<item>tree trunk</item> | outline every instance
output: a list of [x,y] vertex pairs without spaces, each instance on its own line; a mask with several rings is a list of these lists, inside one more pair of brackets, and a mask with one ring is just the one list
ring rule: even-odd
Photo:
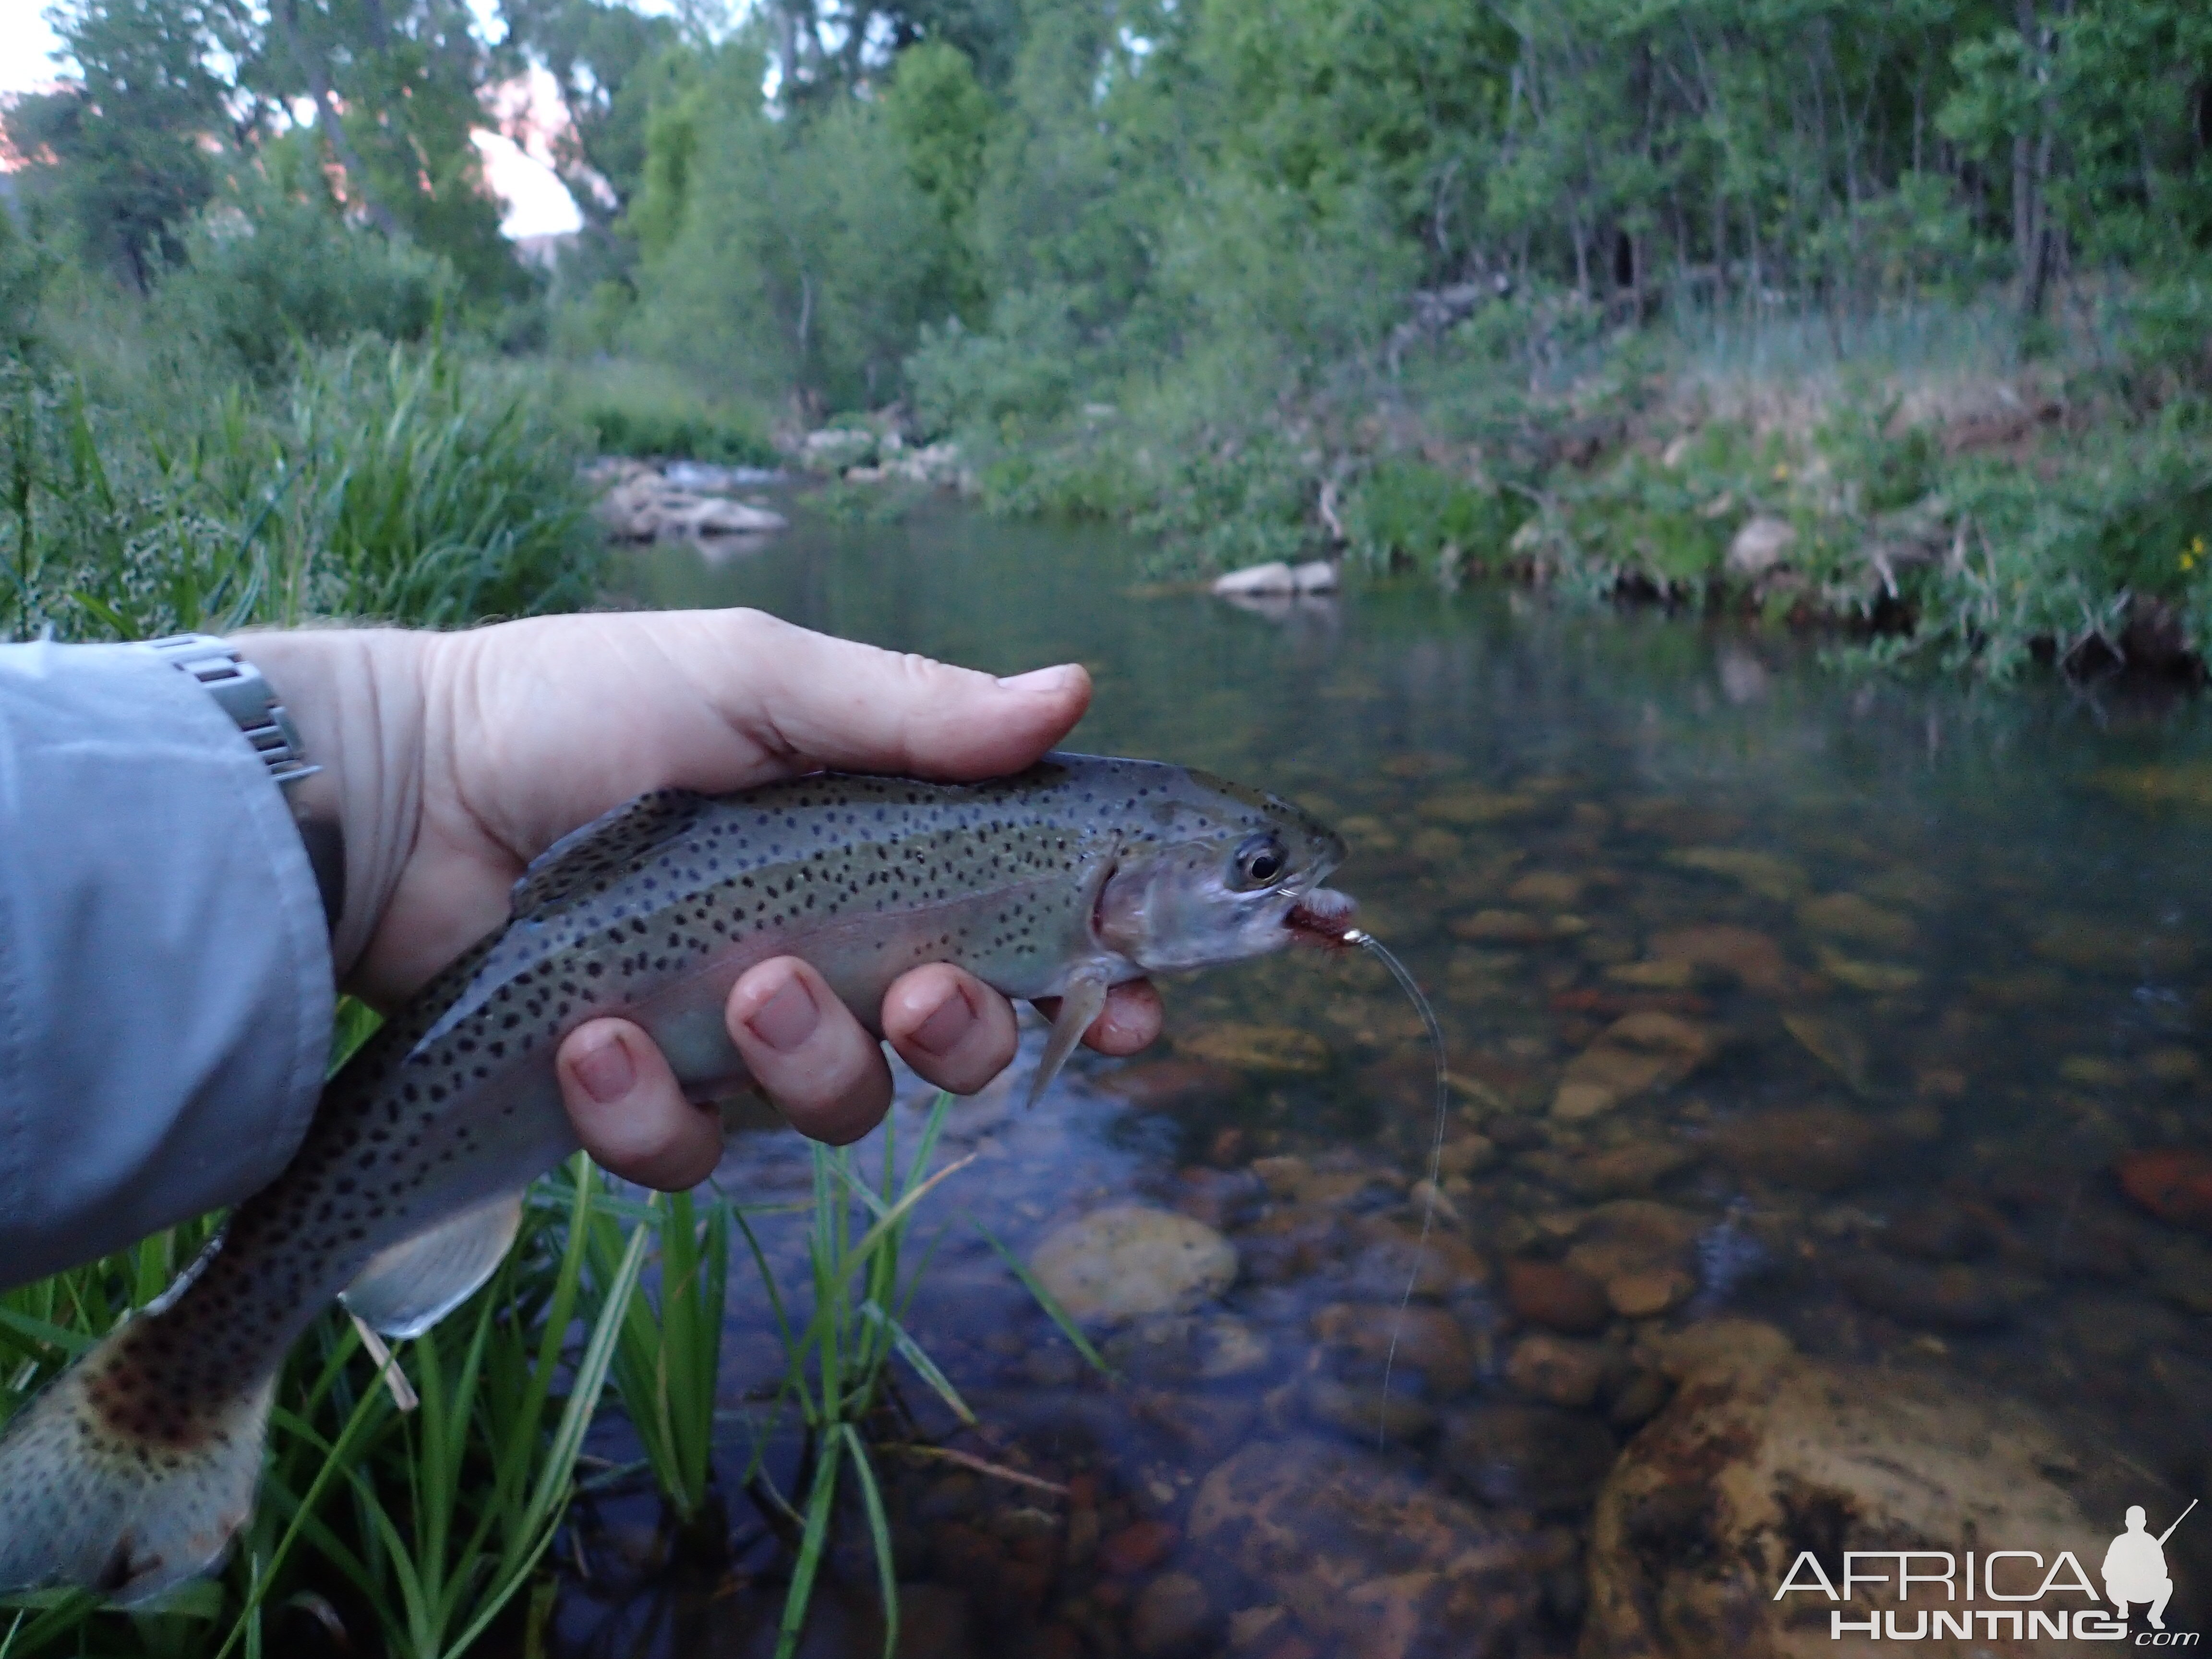
[[[2049,264],[2045,191],[2051,159],[2051,128],[2047,93],[2040,92],[2035,101],[2034,129],[2015,135],[2013,155],[2015,257],[2021,281],[2021,312],[2023,324],[2034,321],[2043,311]],[[2015,0],[2015,21],[2022,43],[2022,70],[2041,88],[2048,87],[2047,45],[2034,0]]]
[[337,112],[326,69],[319,55],[308,52],[298,26],[298,0],[281,0],[272,9],[295,62],[307,78],[317,111],[318,126],[352,188],[358,191],[364,210],[374,224],[388,236],[398,234],[399,227],[392,214],[378,201],[371,187],[368,170],[347,138]]

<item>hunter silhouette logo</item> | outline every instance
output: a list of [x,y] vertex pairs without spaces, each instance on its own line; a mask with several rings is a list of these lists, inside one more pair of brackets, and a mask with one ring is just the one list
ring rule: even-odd
[[2128,1619],[2131,1602],[2148,1604],[2148,1622],[2155,1632],[2166,1629],[2162,1615],[2174,1589],[2166,1568],[2162,1547],[2197,1502],[2193,1499],[2180,1516],[2155,1539],[2146,1533],[2147,1516],[2142,1505],[2131,1506],[2124,1516],[2127,1530],[2113,1540],[2104,1559],[2102,1575],[2109,1599],[2114,1603],[2121,1620]]
[[[1830,1609],[1831,1638],[1840,1641],[1847,1634],[1887,1640],[1965,1639],[2032,1641],[2042,1638],[2125,1642],[2139,1647],[2195,1646],[2197,1632],[2167,1632],[2163,1616],[2175,1588],[2166,1567],[2163,1547],[2197,1504],[2194,1498],[2161,1534],[2148,1533],[2147,1510],[2137,1504],[2125,1511],[2125,1530],[2112,1540],[2101,1562],[2102,1598],[2075,1553],[2063,1549],[2049,1559],[2039,1550],[2006,1549],[1960,1553],[1935,1550],[1846,1551],[1833,1578],[1813,1551],[1801,1552],[1773,1596],[1778,1601],[1793,1592],[1813,1593],[1839,1605]],[[1863,1587],[1897,1605],[1851,1607]],[[2130,1616],[2132,1607],[2145,1608],[2148,1628],[2130,1632]],[[2070,1607],[2046,1598],[2078,1598],[2090,1605]]]

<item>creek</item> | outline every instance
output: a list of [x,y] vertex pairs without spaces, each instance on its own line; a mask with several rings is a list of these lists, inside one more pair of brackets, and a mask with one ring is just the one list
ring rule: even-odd
[[[1133,1060],[1082,1054],[1036,1111],[1020,1110],[1026,1067],[954,1111],[944,1156],[981,1154],[929,1200],[920,1236],[941,1237],[909,1322],[983,1425],[966,1433],[908,1376],[911,1431],[1054,1490],[939,1462],[884,1461],[910,1656],[1251,1656],[1251,1659],[1835,1650],[1826,1598],[1772,1595],[1801,1550],[1837,1571],[1842,1549],[2072,1550],[2093,1576],[2130,1503],[2160,1532],[2212,1476],[2212,1135],[2204,1024],[2212,1017],[2212,718],[2199,702],[2146,708],[2061,687],[1921,686],[1832,672],[1788,635],[1553,606],[1527,592],[1391,584],[1260,610],[1139,585],[1140,548],[1112,532],[927,508],[895,525],[799,527],[735,553],[664,544],[629,556],[628,596],[647,606],[752,605],[811,627],[1005,673],[1069,659],[1090,666],[1097,697],[1069,747],[1180,761],[1290,796],[1342,830],[1353,853],[1334,880],[1435,997],[1455,1081],[1442,1183],[1425,1249],[1431,1065],[1413,1009],[1371,959],[1304,951],[1166,986],[1167,1036]],[[699,1567],[671,1559],[648,1492],[616,1487],[579,1505],[550,1646],[561,1655],[768,1655],[782,1594],[783,1546],[742,1493],[731,1493],[732,1557]],[[1120,1382],[1091,1373],[978,1234],[1114,1262],[1129,1228],[1064,1232],[1123,1206],[1188,1218],[1235,1251],[1234,1281],[1149,1285],[1157,1308],[1091,1325]],[[729,1480],[781,1364],[764,1298],[740,1256],[723,1354]],[[859,1656],[881,1650],[866,1540],[845,1527],[803,1652]],[[748,1206],[804,1205],[810,1166],[795,1136],[767,1131],[736,1139],[718,1179]],[[2212,1620],[2212,1523],[2201,1510],[2168,1543],[2174,1629]],[[797,1231],[766,1226],[770,1260],[797,1276]],[[927,1097],[908,1086],[894,1121],[910,1127]]]

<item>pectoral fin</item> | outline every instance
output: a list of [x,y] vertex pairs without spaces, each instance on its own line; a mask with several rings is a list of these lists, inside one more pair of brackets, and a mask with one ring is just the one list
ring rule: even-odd
[[1078,1042],[1105,1007],[1109,988],[1103,978],[1085,977],[1072,981],[1062,994],[1060,1005],[1025,1104],[1033,1107],[1064,1066]]
[[340,1297],[349,1310],[385,1337],[410,1340],[429,1329],[489,1279],[513,1243],[520,1223],[522,1197],[516,1192],[456,1215],[379,1254]]

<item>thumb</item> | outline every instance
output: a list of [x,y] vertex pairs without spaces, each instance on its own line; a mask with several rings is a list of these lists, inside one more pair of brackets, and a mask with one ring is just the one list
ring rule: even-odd
[[1087,672],[1079,665],[1060,665],[1007,678],[818,634],[756,613],[739,623],[754,636],[735,658],[746,665],[741,681],[719,697],[726,718],[795,771],[829,768],[954,780],[989,777],[1018,770],[1034,762],[1068,732],[1087,709],[1092,689]]

